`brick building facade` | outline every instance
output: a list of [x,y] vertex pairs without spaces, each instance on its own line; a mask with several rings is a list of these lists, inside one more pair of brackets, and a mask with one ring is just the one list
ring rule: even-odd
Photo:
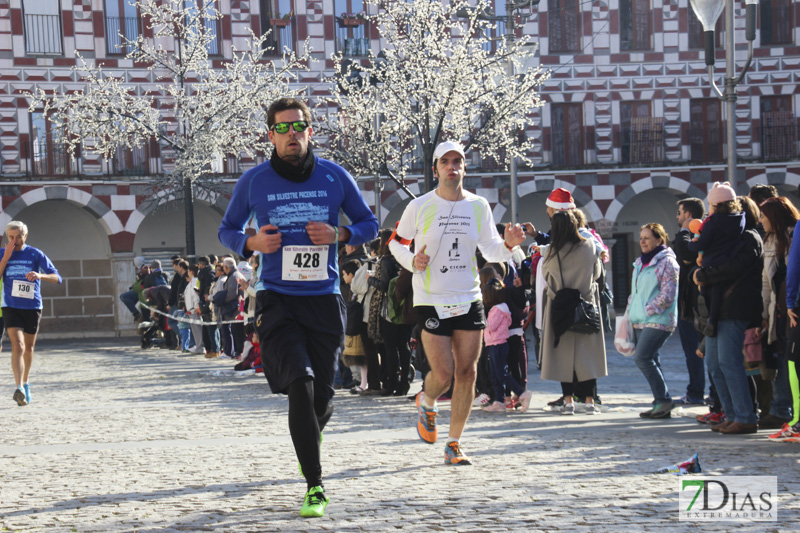
[[[548,104],[532,117],[525,134],[537,140],[530,168],[519,168],[520,218],[545,226],[544,197],[554,186],[568,187],[593,224],[612,242],[617,257],[612,274],[619,299],[624,298],[639,224],[657,220],[673,231],[675,200],[686,195],[704,197],[710,182],[725,180],[724,104],[711,93],[703,60],[702,31],[686,0],[542,0],[537,8],[525,13],[521,30],[540,43],[538,62],[553,73],[541,90]],[[148,177],[163,172],[161,153],[155,143],[137,150],[122,150],[110,161],[85,153],[73,162],[67,158],[40,112],[29,113],[25,92],[39,88],[66,91],[80,87],[71,70],[76,51],[121,76],[139,92],[153,87],[153,74],[128,62],[118,44],[120,31],[129,37],[149,32],[127,0],[0,0],[0,223],[19,217],[31,226],[31,243],[49,252],[66,277],[63,287],[46,289],[45,331],[73,332],[98,327],[113,335],[131,329],[131,320],[116,298],[133,280],[131,257],[143,254],[155,256],[182,251],[181,198],[165,197],[159,201]],[[800,10],[789,0],[761,0],[754,62],[738,92],[735,148],[739,160],[737,181],[742,193],[753,183],[772,183],[796,202],[800,176],[797,136]],[[223,0],[216,4],[223,17],[208,28],[217,35],[209,50],[215,62],[230,58],[232,46],[246,38],[249,30],[272,28],[272,45],[296,48],[308,37],[316,62],[298,80],[313,95],[323,94],[333,72],[330,55],[339,51],[356,59],[381,48],[378,31],[358,15],[365,9],[361,0]],[[497,222],[508,220],[508,172],[483,165],[476,156],[467,176],[466,186],[491,201]],[[205,197],[198,206],[198,253],[221,252],[214,229],[226,207],[225,194]],[[360,181],[366,200],[379,211],[384,226],[397,220],[408,198],[387,181],[377,194],[374,181]],[[233,184],[238,173],[257,162],[225,159],[216,168]],[[745,54],[743,2],[736,2],[737,58],[741,67]],[[87,243],[69,229],[76,228],[102,242]],[[722,76],[725,50],[717,48],[717,72]],[[419,191],[422,184],[410,178],[409,189]],[[53,229],[54,211],[64,223]]]

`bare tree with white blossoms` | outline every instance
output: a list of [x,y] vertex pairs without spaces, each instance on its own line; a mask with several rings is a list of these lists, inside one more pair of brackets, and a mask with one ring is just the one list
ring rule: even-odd
[[86,84],[84,88],[62,94],[52,94],[40,89],[32,95],[30,111],[43,109],[74,159],[77,149],[100,154],[109,161],[120,148],[139,148],[154,139],[173,160],[168,174],[161,177],[155,188],[156,199],[184,199],[186,213],[186,254],[195,256],[193,201],[195,194],[207,194],[202,185],[214,162],[227,155],[253,157],[268,150],[266,109],[274,99],[299,93],[302,89],[288,85],[310,62],[308,42],[301,57],[286,49],[276,61],[265,60],[265,37],[252,35],[241,43],[241,49],[233,48],[231,57],[215,68],[209,57],[209,47],[216,44],[213,29],[221,15],[213,2],[204,2],[203,9],[185,0],[137,0],[143,26],[152,29],[152,38],[140,34],[134,41],[120,34],[121,46],[128,51],[126,58],[150,70],[156,82],[152,88],[125,83],[123,71],[98,67],[79,56],[79,64],[73,68],[76,78]]
[[[381,174],[389,176],[408,192],[403,183],[412,163],[412,151],[422,152],[426,191],[432,188],[432,156],[435,146],[443,140],[456,139],[464,141],[466,146],[499,163],[505,164],[514,156],[528,164],[527,152],[533,147],[533,140],[520,134],[528,124],[530,112],[543,105],[536,88],[550,75],[537,68],[520,73],[526,61],[536,51],[525,36],[509,41],[489,39],[494,23],[478,15],[488,13],[488,0],[455,0],[446,4],[440,1],[416,0],[405,2],[387,2],[367,0],[370,21],[378,26],[381,37],[381,51],[378,57],[371,55],[366,65],[349,61],[340,53],[333,57],[338,78],[331,83],[331,98],[320,109],[321,134],[328,136],[327,149],[331,157],[349,166],[357,174]],[[516,74],[509,74],[508,61],[513,62]]]

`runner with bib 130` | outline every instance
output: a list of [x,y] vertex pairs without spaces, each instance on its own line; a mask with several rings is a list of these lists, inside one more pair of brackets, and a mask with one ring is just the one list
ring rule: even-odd
[[42,280],[55,284],[62,284],[62,279],[52,262],[42,251],[26,244],[28,233],[27,225],[19,221],[11,221],[6,226],[5,231],[8,241],[6,247],[0,251],[0,276],[2,276],[2,311],[12,350],[12,368],[16,384],[13,398],[20,407],[30,404],[32,400],[29,377],[34,355],[34,351],[43,305],[40,287]]
[[[431,369],[424,382],[424,391],[417,396],[418,416],[417,430],[421,440],[433,444],[437,439],[436,417],[438,413],[436,399],[449,388],[454,377],[449,435],[445,448],[445,464],[470,465],[471,461],[461,450],[460,439],[471,410],[476,377],[476,368],[481,346],[481,331],[486,326],[478,275],[476,246],[489,262],[504,262],[511,258],[512,249],[526,239],[521,225],[507,224],[502,238],[497,231],[487,200],[462,189],[465,173],[465,154],[461,144],[447,141],[438,145],[434,152],[433,170],[440,183],[435,190],[411,201],[404,211],[390,246],[391,252],[402,266],[413,273],[413,304],[418,321],[423,329],[421,338]],[[410,251],[409,246],[413,240],[416,254]]]

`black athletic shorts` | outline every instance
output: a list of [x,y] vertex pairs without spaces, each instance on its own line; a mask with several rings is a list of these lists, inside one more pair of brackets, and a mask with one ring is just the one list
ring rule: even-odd
[[20,309],[9,307],[2,307],[3,317],[6,328],[21,328],[25,334],[37,334],[42,311],[39,309]]
[[287,295],[263,289],[256,294],[255,327],[259,337],[263,370],[273,393],[286,393],[289,385],[296,380],[309,376],[313,378],[315,397],[330,399],[334,393],[334,380],[338,360],[344,345],[345,306],[341,295],[335,294],[312,296]]
[[481,330],[485,328],[486,324],[483,301],[476,301],[471,304],[469,311],[466,314],[441,320],[434,306],[415,306],[414,309],[417,321],[422,328],[429,333],[435,335],[451,337],[454,330]]

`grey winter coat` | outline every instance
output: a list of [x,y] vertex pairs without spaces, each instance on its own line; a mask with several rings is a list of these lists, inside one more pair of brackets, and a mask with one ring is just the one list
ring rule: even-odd
[[549,308],[557,291],[564,287],[578,289],[585,301],[593,300],[596,306],[600,303],[599,288],[596,282],[601,275],[602,267],[599,253],[591,240],[586,240],[576,244],[568,244],[561,249],[559,253],[563,275],[563,285],[555,250],[551,248],[540,266],[547,286],[544,300],[543,323],[543,332],[541,342],[542,364],[541,375],[542,379],[563,382],[573,382],[573,371],[580,382],[605,376],[607,372],[604,333],[601,326],[601,333],[588,335],[569,331],[561,336],[558,347],[553,347],[554,337]]

